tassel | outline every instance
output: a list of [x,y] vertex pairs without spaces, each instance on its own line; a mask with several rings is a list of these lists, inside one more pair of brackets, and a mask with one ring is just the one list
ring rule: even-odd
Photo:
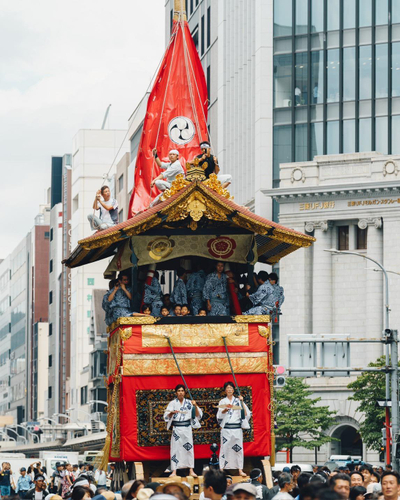
[[163,271],[160,279],[160,283],[161,285],[165,285],[165,272]]
[[103,455],[102,455],[100,463],[99,468],[100,469],[106,472],[108,471],[108,465],[110,452],[111,444],[111,440],[109,432],[105,440],[105,444],[102,451]]

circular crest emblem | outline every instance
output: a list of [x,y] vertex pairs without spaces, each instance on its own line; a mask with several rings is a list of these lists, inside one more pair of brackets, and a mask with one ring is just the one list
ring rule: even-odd
[[232,256],[236,247],[236,242],[232,239],[228,237],[220,237],[214,238],[209,240],[207,244],[209,253],[215,258],[220,259],[226,259]]
[[166,237],[159,237],[154,240],[150,241],[146,248],[149,252],[149,256],[154,260],[158,261],[164,259],[169,256],[172,252],[175,245],[174,241],[169,239]]
[[188,118],[183,116],[179,116],[172,119],[168,126],[168,134],[171,140],[175,143],[179,145],[183,145],[189,143],[193,138],[195,134],[195,128],[193,122]]

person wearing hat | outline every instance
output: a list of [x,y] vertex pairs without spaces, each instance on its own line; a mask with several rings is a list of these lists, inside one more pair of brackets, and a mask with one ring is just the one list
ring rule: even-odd
[[23,499],[25,498],[26,494],[31,488],[33,484],[31,477],[28,475],[25,467],[20,468],[20,475],[18,479],[15,491],[16,494],[19,494],[20,498]]
[[[186,390],[184,384],[178,384],[175,388],[175,392],[176,398],[169,403],[164,413],[164,420],[167,424],[167,431],[172,427],[171,444],[170,452],[171,456],[171,463],[170,468],[172,472],[170,477],[175,477],[177,469],[182,469],[189,468],[189,476],[197,477],[194,471],[194,452],[192,428],[197,429],[201,427],[200,421],[203,414],[195,401],[191,401],[185,398],[185,394]],[[192,411],[193,405],[195,408],[195,418],[192,418]]]
[[[211,174],[216,174],[218,179],[221,183],[223,188],[228,187],[232,181],[232,176],[229,174],[220,174],[220,169],[217,157],[212,155],[210,151],[210,144],[208,141],[203,141],[200,145],[201,153],[195,157],[199,159],[199,165],[202,166],[206,163],[207,165],[204,169],[204,173],[207,179],[209,178]],[[192,164],[194,160],[191,162]]]
[[[251,417],[251,412],[245,403],[241,395],[237,397],[234,396],[235,386],[233,382],[227,381],[224,385],[224,389],[226,397],[219,401],[217,417],[217,421],[221,428],[221,440],[219,461],[221,470],[226,469],[237,469],[241,477],[247,477],[243,470],[244,459],[243,450],[243,429],[250,429],[249,421]],[[244,417],[242,420],[242,407],[244,410]]]
[[[161,162],[158,156],[156,147],[152,152],[156,163],[160,169],[165,170],[154,179],[151,182],[150,186],[151,188],[155,186],[162,192],[170,188],[177,175],[185,173],[183,168],[179,160],[179,151],[175,149],[171,150],[168,155],[169,163],[165,162]],[[155,205],[159,201],[160,195],[155,198],[156,199],[152,202],[151,206]]]
[[52,474],[51,476],[51,480],[49,490],[52,493],[56,494],[60,494],[61,492],[62,480],[62,473],[64,468],[64,464],[60,462],[56,462],[56,468]]
[[237,483],[233,488],[233,494],[234,500],[255,500],[256,496],[257,493],[256,488],[253,484],[249,483]]
[[46,485],[44,476],[39,474],[35,478],[34,483],[34,487],[32,488],[26,493],[25,498],[27,500],[44,500],[47,495],[49,495],[49,493],[46,489]]
[[168,495],[184,494],[188,499],[192,493],[188,484],[184,482],[171,481],[167,481],[158,487],[156,491],[157,497],[155,498],[159,498],[157,494],[162,493]]

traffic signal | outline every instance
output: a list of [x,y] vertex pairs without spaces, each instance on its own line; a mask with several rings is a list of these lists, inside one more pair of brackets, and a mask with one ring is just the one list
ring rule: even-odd
[[286,375],[285,377],[286,372],[286,368],[284,366],[280,365],[274,365],[274,385],[277,387],[281,387],[285,386],[286,382]]

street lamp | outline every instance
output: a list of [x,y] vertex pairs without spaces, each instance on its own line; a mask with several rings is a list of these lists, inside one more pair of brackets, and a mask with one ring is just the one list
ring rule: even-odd
[[15,433],[16,437],[15,441],[17,441],[19,437],[20,438],[24,439],[26,445],[28,442],[26,437],[19,434],[18,433],[18,432],[13,429],[9,428],[6,426],[4,426],[4,430],[6,435],[7,435],[7,431],[11,431]]
[[101,400],[90,400],[89,402],[90,406],[92,404],[104,404],[102,405],[108,406],[108,402]]
[[[392,407],[392,438],[393,442],[392,447],[392,464],[395,470],[397,470],[396,451],[396,441],[399,428],[399,424],[398,417],[399,413],[398,402],[398,357],[397,334],[396,330],[391,331],[389,327],[389,315],[390,311],[389,302],[389,295],[388,272],[381,263],[361,253],[352,251],[342,251],[335,249],[324,249],[324,251],[337,255],[353,255],[370,261],[377,265],[383,273],[385,280],[384,307],[384,335],[386,338],[386,350],[385,354],[387,368],[390,362],[389,357],[389,344],[391,344],[391,379],[392,383],[391,388],[391,398],[390,397],[390,375],[387,371],[385,378],[386,382],[385,387],[385,398],[387,402],[391,399]],[[387,443],[390,443],[389,418],[389,406],[386,406],[386,419]]]
[[98,423],[103,425],[104,427],[104,423],[100,420],[97,420],[93,418],[93,415],[79,408],[78,409],[74,407],[71,407],[66,410],[66,412],[76,411],[75,410],[89,416],[89,422],[98,422]]

